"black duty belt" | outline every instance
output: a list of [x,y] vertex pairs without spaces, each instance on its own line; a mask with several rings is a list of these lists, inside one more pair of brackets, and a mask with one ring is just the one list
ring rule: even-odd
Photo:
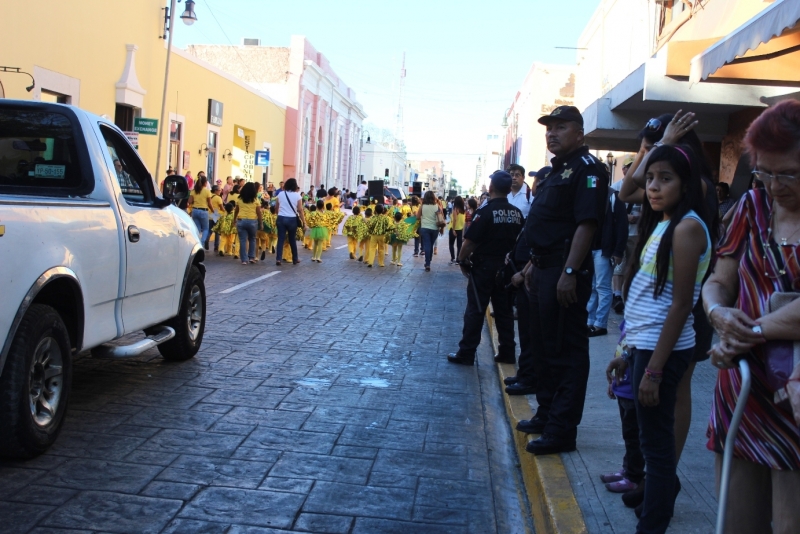
[[540,269],[544,269],[563,266],[565,262],[563,251],[558,253],[543,255],[532,255],[531,261],[534,266]]

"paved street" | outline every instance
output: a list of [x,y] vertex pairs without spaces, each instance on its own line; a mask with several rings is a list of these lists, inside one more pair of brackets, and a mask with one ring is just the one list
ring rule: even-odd
[[[204,343],[197,357],[185,363],[165,363],[154,350],[132,361],[98,361],[83,353],[76,363],[68,418],[58,442],[47,454],[28,462],[0,464],[0,532],[200,532],[261,533],[291,531],[346,533],[405,532],[521,532],[526,528],[518,499],[519,480],[488,342],[484,341],[476,369],[448,364],[443,355],[459,341],[465,281],[441,249],[429,274],[406,246],[404,267],[368,268],[348,259],[343,237],[338,235],[318,266],[304,250],[301,265],[276,267],[272,256],[259,266],[243,266],[231,258],[207,258],[208,315]],[[236,287],[263,275],[273,275],[243,287]]]

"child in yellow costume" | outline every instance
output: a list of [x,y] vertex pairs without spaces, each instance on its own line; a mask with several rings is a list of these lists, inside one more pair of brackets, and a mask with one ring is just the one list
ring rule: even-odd
[[[307,249],[312,249],[312,241],[310,235],[310,229],[305,231],[303,241],[303,247]],[[304,206],[304,215],[307,221],[311,210],[309,206]],[[311,207],[314,207],[314,211],[316,208],[312,203]]]
[[263,214],[264,224],[267,234],[267,251],[271,254],[276,252],[277,232],[277,217],[275,213],[275,206],[270,206],[269,209],[262,210]]
[[363,262],[366,257],[369,239],[369,234],[367,228],[367,224],[373,215],[373,210],[368,206],[364,212],[364,224],[359,227],[358,234],[358,241],[359,243],[357,256],[359,262]]
[[214,226],[213,231],[221,236],[219,255],[222,256],[234,254],[234,247],[233,249],[234,238],[237,233],[237,229],[233,222],[233,203],[229,203],[224,206],[226,214],[222,215]]
[[349,255],[350,259],[356,259],[356,250],[359,244],[359,231],[360,227],[365,225],[364,218],[360,215],[361,211],[360,206],[354,206],[352,210],[352,214],[345,222],[343,229],[343,233],[346,237],[347,235]]
[[327,249],[331,247],[331,237],[338,232],[338,226],[345,214],[337,210],[333,209],[333,205],[330,201],[325,204],[325,226],[328,230],[326,240],[323,247]]
[[387,243],[387,237],[392,228],[392,220],[385,214],[384,205],[377,204],[375,210],[375,215],[367,221],[367,228],[369,236],[366,263],[369,268],[373,268],[373,263],[377,253],[377,258],[379,267],[385,267],[385,261],[384,257]]
[[[328,231],[325,225],[325,212],[317,210],[315,206],[311,206],[307,222],[310,229],[310,234],[312,241],[312,256],[311,261],[321,263],[321,257]],[[317,204],[321,206],[323,202],[320,200]]]
[[256,233],[257,243],[257,255],[260,251],[260,260],[264,262],[268,248],[268,233],[265,226],[268,221],[269,209],[269,202],[264,200],[261,201],[262,215],[262,220],[260,225],[258,225]]
[[403,214],[398,211],[394,217],[395,222],[393,228],[391,236],[392,256],[392,260],[391,264],[398,266],[402,266],[402,247],[414,236],[414,227],[416,224],[416,218],[411,218],[403,219]]

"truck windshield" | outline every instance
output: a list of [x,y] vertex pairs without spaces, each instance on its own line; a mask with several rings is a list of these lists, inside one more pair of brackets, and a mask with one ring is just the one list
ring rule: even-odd
[[81,184],[81,173],[78,165],[77,150],[70,120],[64,115],[48,111],[34,111],[8,108],[0,109],[0,186],[21,186],[41,188],[75,188]]

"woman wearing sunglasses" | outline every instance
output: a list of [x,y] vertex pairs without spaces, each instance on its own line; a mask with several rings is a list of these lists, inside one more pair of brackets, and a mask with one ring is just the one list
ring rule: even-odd
[[[707,314],[720,336],[720,342],[711,349],[712,363],[719,368],[712,408],[708,448],[715,452],[718,475],[728,426],[741,388],[741,377],[734,358],[743,354],[751,368],[752,385],[735,443],[726,516],[726,533],[767,532],[797,532],[800,516],[797,498],[800,492],[800,404],[785,406],[776,404],[774,375],[768,372],[767,360],[771,357],[768,341],[800,341],[800,298],[779,307],[773,298],[776,292],[791,294],[800,290],[800,102],[785,101],[766,111],[750,125],[744,141],[754,167],[754,177],[765,186],[748,191],[736,207],[732,222],[719,247],[715,270],[703,289]],[[786,389],[796,393],[800,384],[800,366],[796,366]]]

